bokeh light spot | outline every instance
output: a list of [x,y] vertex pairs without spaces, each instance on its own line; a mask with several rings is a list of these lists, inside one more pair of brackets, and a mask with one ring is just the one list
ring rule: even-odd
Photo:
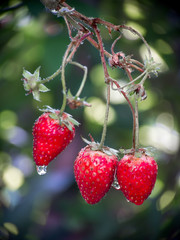
[[12,111],[8,110],[5,110],[1,112],[0,115],[0,129],[5,130],[9,129],[15,126],[17,122],[17,118],[16,114]]
[[127,16],[132,19],[138,20],[140,19],[144,19],[144,14],[136,1],[126,0],[124,3],[124,11]]
[[10,222],[6,222],[5,221],[4,226],[11,234],[18,235],[19,232],[17,226],[14,224]]
[[168,206],[173,200],[175,196],[175,191],[169,190],[165,192],[164,192],[162,196],[160,198],[158,202],[157,208],[158,210],[162,210]]
[[4,171],[3,176],[2,178],[4,183],[8,189],[14,191],[18,189],[23,185],[24,181],[24,176],[22,172],[17,168],[12,166],[7,167]]
[[[89,108],[86,108],[84,112],[85,116],[85,117],[88,121],[93,122],[99,125],[102,125],[104,123],[104,119],[106,107],[105,103],[100,99],[95,97],[93,97],[88,99],[88,103],[89,103],[93,106]],[[108,125],[110,125],[115,122],[116,118],[116,114],[115,110],[111,107],[110,106],[109,113]]]

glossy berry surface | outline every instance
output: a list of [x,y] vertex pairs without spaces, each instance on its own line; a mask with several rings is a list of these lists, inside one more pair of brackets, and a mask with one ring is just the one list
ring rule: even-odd
[[[50,113],[43,113],[36,121],[33,128],[33,157],[35,162],[37,166],[41,166],[43,165],[47,166],[49,163],[51,161],[60,153],[65,149],[70,142],[71,142],[75,135],[75,128],[73,124],[69,123],[70,124],[72,129],[70,130],[63,122],[60,124],[58,119],[54,119],[50,117]],[[66,113],[63,113],[63,118],[66,118]]]
[[88,204],[95,204],[99,202],[109,190],[114,179],[115,170],[117,165],[117,157],[113,155],[108,155],[101,151],[96,150],[98,151],[91,150],[90,146],[87,146],[80,151],[75,161],[74,166],[74,172],[76,181],[82,196]]
[[148,197],[151,193],[155,184],[157,175],[158,167],[153,157],[148,156],[144,154],[140,157],[139,158],[134,156],[135,155],[128,154],[130,155],[125,155],[120,161],[118,164],[117,171],[117,179],[120,186],[120,189],[123,193],[127,200],[137,205],[141,205]]

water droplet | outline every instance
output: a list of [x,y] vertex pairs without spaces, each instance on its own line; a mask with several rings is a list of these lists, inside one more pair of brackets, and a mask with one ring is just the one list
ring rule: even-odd
[[40,175],[45,175],[47,172],[47,166],[45,165],[41,165],[43,166],[36,166],[37,170],[37,173]]
[[119,190],[120,188],[120,186],[118,182],[116,177],[115,177],[113,182],[112,185],[115,189]]

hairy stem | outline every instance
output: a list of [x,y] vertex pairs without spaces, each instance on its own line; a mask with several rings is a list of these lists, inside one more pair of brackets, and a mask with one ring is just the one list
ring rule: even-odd
[[138,97],[136,93],[134,94],[135,104],[135,130],[134,134],[133,138],[134,136],[134,143],[135,141],[134,145],[133,143],[135,151],[137,152],[139,147],[139,121],[138,106]]
[[108,119],[109,113],[110,97],[110,84],[107,85],[106,101],[106,110],[105,115],[103,128],[102,135],[99,147],[100,151],[104,145],[105,138],[106,136],[107,129]]
[[50,76],[41,80],[41,84],[42,82],[43,84],[48,82],[52,80],[57,76],[59,75],[62,70],[62,67],[60,67],[57,71]]
[[96,24],[94,27],[94,28],[98,41],[100,50],[101,60],[101,61],[103,65],[104,72],[105,78],[105,82],[108,83],[109,77],[108,71],[107,69],[106,62],[104,54],[104,51],[103,44],[99,29],[98,28]]
[[63,102],[60,110],[60,114],[61,116],[64,111],[66,106],[67,99],[66,86],[65,76],[65,72],[66,60],[71,49],[73,44],[73,42],[71,42],[68,47],[63,58],[62,64],[61,79],[62,83],[63,95]]

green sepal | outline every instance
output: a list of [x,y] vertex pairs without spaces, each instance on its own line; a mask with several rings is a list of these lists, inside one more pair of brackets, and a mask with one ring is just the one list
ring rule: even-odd
[[75,126],[79,126],[80,124],[78,121],[71,117],[68,117],[69,121],[75,125]]
[[39,84],[39,91],[42,92],[46,92],[51,90],[49,89],[43,84]]
[[38,90],[34,90],[33,92],[32,90],[33,97],[35,100],[40,101],[40,95]]
[[55,113],[50,113],[49,115],[52,119],[57,120],[59,119],[58,115]]

